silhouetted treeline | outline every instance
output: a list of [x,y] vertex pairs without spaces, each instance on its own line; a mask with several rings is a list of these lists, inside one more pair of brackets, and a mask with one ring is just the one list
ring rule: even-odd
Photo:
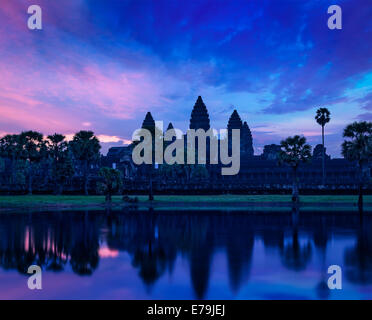
[[32,194],[35,187],[39,193],[52,190],[57,194],[61,194],[66,186],[72,184],[72,179],[77,178],[79,187],[87,194],[90,175],[96,172],[99,164],[101,147],[99,141],[92,131],[81,131],[75,134],[72,140],[68,142],[65,136],[60,134],[56,134],[45,137],[40,133],[35,131],[26,131],[19,134],[6,135],[0,139],[0,190],[4,193],[27,193]]
[[[81,131],[75,134],[71,141],[67,141],[64,135],[56,134],[45,137],[40,132],[26,131],[19,134],[7,135],[0,139],[0,190],[1,194],[24,193],[51,193],[60,194],[64,192],[78,193],[99,192],[106,194],[106,200],[110,202],[112,194],[119,193],[124,189],[128,192],[147,192],[151,201],[155,193],[181,192],[198,193],[202,190],[212,193],[252,191],[263,192],[273,192],[287,191],[292,188],[293,201],[298,203],[300,190],[343,190],[351,192],[357,190],[359,195],[359,209],[363,210],[363,195],[367,189],[371,192],[372,142],[372,123],[365,121],[355,122],[345,127],[343,134],[345,140],[342,145],[342,153],[345,159],[326,160],[324,141],[324,127],[329,119],[329,110],[322,108],[317,111],[316,120],[322,127],[323,144],[311,154],[311,147],[303,136],[296,135],[281,141],[280,145],[264,146],[268,153],[261,156],[250,155],[246,160],[242,154],[240,173],[234,176],[221,176],[220,169],[221,164],[200,164],[190,165],[186,164],[135,165],[130,157],[133,146],[123,147],[124,151],[111,158],[100,154],[100,142],[92,131]],[[321,179],[319,180],[318,159],[321,155]]]

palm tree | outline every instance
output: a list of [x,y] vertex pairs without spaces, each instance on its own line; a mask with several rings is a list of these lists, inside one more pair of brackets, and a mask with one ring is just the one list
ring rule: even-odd
[[6,158],[10,160],[10,186],[11,184],[12,186],[15,181],[16,162],[20,155],[21,147],[20,149],[19,142],[19,135],[11,134],[7,134],[9,135],[6,135],[0,139],[0,156]]
[[316,111],[316,115],[315,118],[318,124],[321,125],[322,129],[322,177],[322,184],[325,185],[325,155],[324,136],[324,128],[326,124],[330,121],[330,111],[326,108],[320,108]]
[[107,167],[104,167],[100,169],[99,174],[103,181],[100,185],[100,187],[101,191],[105,194],[106,198],[106,203],[111,203],[112,197],[113,194],[119,191],[122,187],[122,177],[121,172],[115,169]]
[[19,135],[7,134],[9,135],[6,135],[0,139],[0,152],[1,156],[8,158],[12,158],[16,156],[18,149]]
[[83,168],[84,184],[84,189],[85,195],[88,195],[89,168],[92,163],[98,160],[100,155],[99,151],[101,147],[98,139],[92,131],[80,131],[74,135],[73,139],[70,143],[71,150],[76,160],[79,160],[82,164]]
[[47,144],[49,153],[52,157],[53,158],[57,160],[61,157],[61,155],[67,148],[67,142],[65,141],[65,137],[64,135],[55,133],[56,134],[50,135],[46,138],[48,138]]
[[369,161],[371,161],[372,157],[372,122],[361,121],[350,124],[344,129],[343,136],[344,138],[348,138],[350,140],[345,140],[342,145],[342,155],[347,159],[351,161],[356,161],[358,165],[359,173],[359,191],[358,206],[360,211],[364,210],[363,209],[363,186],[364,182],[368,175],[366,171],[367,171]]
[[21,149],[21,156],[28,164],[28,193],[32,194],[33,177],[35,170],[35,164],[40,162],[44,158],[45,158],[47,153],[46,150],[46,145],[43,139],[43,134],[35,131],[25,131],[20,134],[19,138],[19,142]]
[[281,163],[285,163],[291,167],[293,171],[292,201],[298,203],[299,199],[298,183],[297,174],[298,168],[301,162],[306,162],[310,160],[311,156],[311,146],[308,144],[306,144],[306,138],[296,135],[293,137],[289,137],[286,139],[281,141],[281,150],[279,154],[279,159]]
[[52,161],[52,172],[53,178],[55,185],[55,194],[62,194],[63,186],[69,178],[73,177],[74,171],[70,153],[68,149],[68,144],[66,140],[64,135],[56,133],[48,136],[47,145],[49,155]]

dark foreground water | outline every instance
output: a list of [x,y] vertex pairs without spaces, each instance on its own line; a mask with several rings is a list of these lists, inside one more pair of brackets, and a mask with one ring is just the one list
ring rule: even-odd
[[[372,299],[372,216],[361,219],[358,214],[336,213],[332,214],[302,213],[298,216],[290,213],[279,212],[248,214],[243,212],[205,211],[165,212],[138,211],[129,213],[80,212],[0,214],[0,299],[7,299],[247,299]],[[29,290],[27,286],[27,269],[32,263],[42,267],[42,290]],[[327,267],[335,264],[342,268],[342,290],[329,290],[327,286]]]

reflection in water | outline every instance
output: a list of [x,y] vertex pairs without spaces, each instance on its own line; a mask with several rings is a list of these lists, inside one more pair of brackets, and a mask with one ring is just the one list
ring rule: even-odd
[[357,238],[356,244],[352,248],[348,248],[345,252],[345,257],[346,275],[350,281],[355,283],[362,284],[372,284],[372,233],[371,224],[365,223],[362,222],[358,229]]
[[[37,264],[52,272],[67,272],[67,267],[80,276],[93,275],[99,267],[100,257],[109,256],[121,263],[118,254],[124,252],[130,256],[131,264],[146,287],[150,298],[152,289],[163,275],[174,273],[177,257],[181,257],[188,262],[189,274],[195,298],[205,298],[209,288],[212,270],[221,270],[214,260],[215,254],[221,252],[225,254],[229,287],[234,296],[249,282],[253,272],[252,261],[259,256],[258,242],[262,243],[266,254],[279,257],[280,264],[286,270],[297,273],[304,272],[316,257],[320,257],[317,266],[320,270],[327,270],[326,258],[338,253],[326,248],[330,241],[341,230],[354,238],[354,245],[347,246],[342,253],[344,261],[345,275],[348,281],[361,285],[372,283],[372,247],[371,218],[366,217],[361,221],[357,215],[345,214],[328,215],[288,213],[247,214],[234,212],[159,212],[138,211],[123,213],[116,212],[108,213],[69,212],[57,213],[1,214],[0,219],[0,268],[7,270],[17,270],[24,275],[30,265]],[[322,273],[314,287],[318,298],[326,298],[330,295],[327,286],[327,275]]]
[[30,265],[35,264],[43,267],[47,270],[58,271],[62,271],[66,263],[70,263],[73,271],[80,275],[90,275],[97,268],[99,259],[98,255],[100,227],[104,221],[104,219],[86,214],[85,215],[63,214],[59,213],[50,215],[35,215],[31,214],[27,215],[1,215],[0,224],[0,263],[3,268],[8,269],[16,269],[20,272],[26,274],[27,270]]

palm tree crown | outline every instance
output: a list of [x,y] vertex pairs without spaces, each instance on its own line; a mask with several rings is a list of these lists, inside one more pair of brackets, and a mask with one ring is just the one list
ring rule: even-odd
[[322,127],[326,125],[330,120],[330,111],[326,108],[320,108],[316,111],[316,115],[315,118],[318,124],[322,126]]
[[99,151],[101,147],[98,139],[92,131],[80,131],[74,135],[73,139],[70,143],[74,156],[79,160],[91,161],[95,160],[99,158]]
[[359,196],[358,203],[359,211],[363,213],[363,186],[369,176],[368,170],[368,164],[372,158],[372,122],[361,121],[350,124],[345,128],[343,133],[343,137],[348,139],[343,142],[342,147],[342,154],[346,159],[358,162],[359,172]]
[[302,162],[307,162],[311,157],[311,146],[306,143],[306,138],[298,135],[293,136],[295,137],[289,137],[281,142],[281,151],[279,155],[280,160],[285,163],[292,167],[297,167]]
[[301,162],[307,162],[311,157],[311,146],[306,143],[306,138],[298,135],[293,136],[281,141],[281,150],[279,154],[279,159],[281,163],[285,163],[291,167],[293,171],[292,201],[297,204],[299,200],[298,194],[299,194],[297,177],[297,173],[298,167]]
[[362,162],[371,160],[372,156],[372,122],[360,121],[362,122],[355,122],[349,125],[344,129],[343,136],[344,138],[348,138],[349,140],[344,141],[342,145],[342,155],[346,158],[350,160],[355,161]]

